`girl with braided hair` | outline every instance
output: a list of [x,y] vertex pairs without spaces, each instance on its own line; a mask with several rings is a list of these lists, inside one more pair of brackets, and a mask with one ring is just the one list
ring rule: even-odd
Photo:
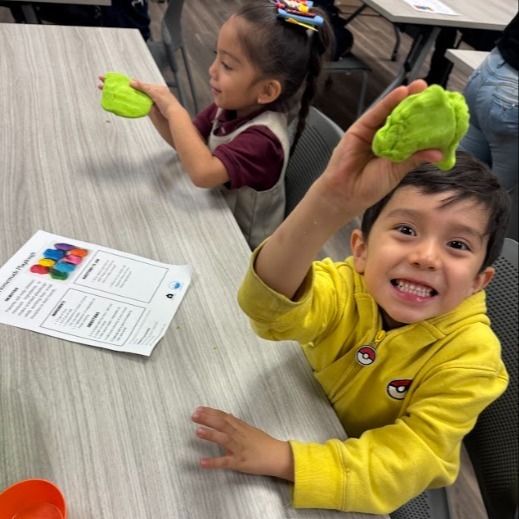
[[324,54],[333,42],[333,34],[327,22],[309,2],[272,2],[264,0],[255,0],[246,3],[222,25],[215,52],[215,59],[209,69],[210,84],[214,102],[192,120],[186,110],[165,86],[148,84],[135,80],[130,85],[147,94],[155,101],[149,116],[161,136],[176,150],[184,168],[197,187],[220,188],[250,246],[254,248],[275,230],[284,218],[285,201],[284,176],[291,149],[288,127],[293,118],[295,131],[292,143],[293,149],[302,131],[311,101],[314,96]]

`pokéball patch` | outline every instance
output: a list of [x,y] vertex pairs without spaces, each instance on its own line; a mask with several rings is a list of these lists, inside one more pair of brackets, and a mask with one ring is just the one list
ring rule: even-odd
[[365,367],[374,363],[376,359],[376,351],[373,347],[369,346],[362,346],[357,350],[356,357],[357,362]]
[[405,397],[410,386],[411,386],[412,380],[408,379],[403,379],[401,380],[394,380],[390,382],[387,386],[387,392],[391,398],[399,400],[403,400]]

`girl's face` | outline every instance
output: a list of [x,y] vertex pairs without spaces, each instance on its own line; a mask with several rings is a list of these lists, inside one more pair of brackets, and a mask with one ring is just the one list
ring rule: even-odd
[[424,194],[413,186],[406,186],[396,191],[376,220],[370,232],[368,242],[364,243],[360,231],[354,231],[352,239],[356,270],[364,275],[367,287],[383,311],[386,322],[390,328],[421,321],[449,312],[455,308],[465,299],[485,287],[492,278],[494,269],[488,266],[483,272],[479,270],[485,258],[488,239],[486,228],[488,220],[488,210],[470,199],[444,206],[441,202],[451,193]]
[[260,72],[250,60],[245,53],[239,37],[239,28],[242,31],[251,30],[246,21],[236,16],[232,16],[221,28],[218,39],[215,59],[209,69],[210,79],[210,84],[215,104],[220,108],[230,110],[236,110],[238,117],[246,116],[258,110],[265,104],[271,101],[264,96],[269,93],[265,90],[268,82],[260,77]]

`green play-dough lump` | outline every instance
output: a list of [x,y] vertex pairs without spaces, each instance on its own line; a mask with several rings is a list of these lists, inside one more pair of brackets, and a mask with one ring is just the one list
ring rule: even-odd
[[419,150],[428,149],[440,149],[443,153],[443,159],[436,165],[443,171],[451,169],[455,163],[455,152],[459,142],[468,129],[469,117],[468,108],[462,93],[445,91],[440,85],[432,85],[420,93],[412,95],[403,100],[392,112],[386,121],[385,125],[376,132],[372,147],[373,152],[378,156],[387,158],[394,162],[400,162],[406,159]]
[[133,88],[129,85],[131,78],[123,74],[115,72],[107,72],[104,77],[105,77],[101,102],[101,106],[106,110],[120,116],[130,118],[137,118],[147,116],[153,103],[152,99],[146,94]]

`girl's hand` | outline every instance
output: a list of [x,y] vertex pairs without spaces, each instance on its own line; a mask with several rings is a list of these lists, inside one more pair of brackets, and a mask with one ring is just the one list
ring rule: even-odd
[[153,101],[155,106],[165,119],[169,119],[169,117],[173,117],[175,111],[180,109],[184,110],[181,104],[171,92],[167,86],[145,83],[135,79],[130,82],[130,86],[147,94]]
[[232,415],[216,409],[205,407],[198,407],[192,417],[193,422],[206,427],[198,427],[195,433],[198,437],[220,445],[225,449],[225,455],[217,458],[201,458],[200,465],[204,468],[220,468],[231,469],[249,474],[275,476],[292,481],[294,480],[294,469],[291,449],[289,443],[278,440]]
[[427,84],[420,79],[407,86],[399,87],[393,91],[352,125],[336,148],[325,171],[321,177],[326,193],[332,195],[330,201],[339,208],[349,206],[359,207],[359,212],[373,204],[395,187],[408,172],[423,162],[436,162],[441,160],[442,155],[439,150],[422,150],[403,162],[397,163],[392,162],[387,159],[374,156],[371,147],[374,136],[378,129],[383,126],[387,118],[395,107],[408,96],[420,92],[426,88]]

